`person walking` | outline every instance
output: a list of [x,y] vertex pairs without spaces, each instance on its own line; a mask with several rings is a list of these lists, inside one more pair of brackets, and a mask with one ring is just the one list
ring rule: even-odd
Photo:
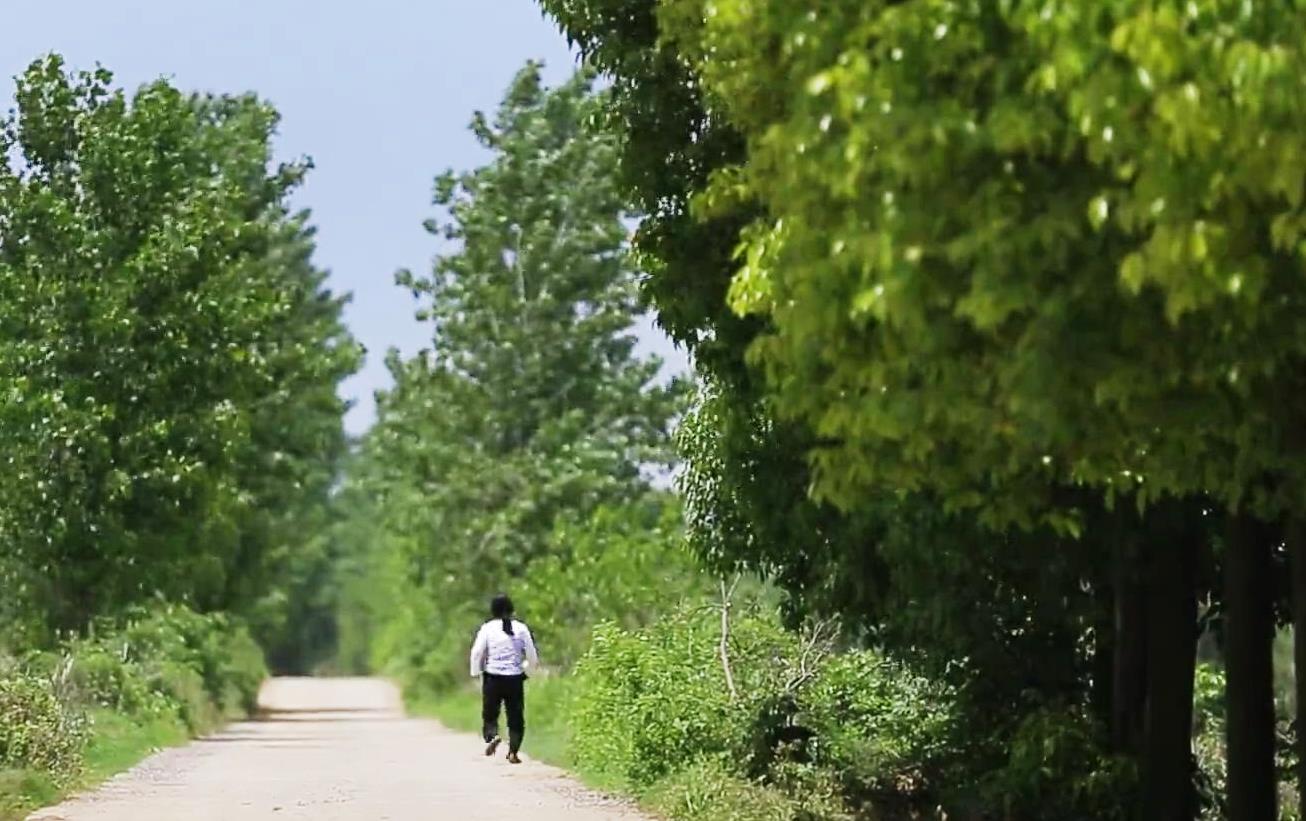
[[502,742],[499,732],[499,717],[501,709],[506,708],[509,737],[508,762],[515,764],[522,763],[519,755],[525,732],[524,707],[524,683],[527,679],[526,670],[539,668],[539,660],[530,630],[524,623],[513,619],[514,605],[508,596],[500,594],[492,599],[490,607],[491,620],[481,626],[472,647],[470,658],[470,674],[482,680],[482,717],[486,756],[493,756]]

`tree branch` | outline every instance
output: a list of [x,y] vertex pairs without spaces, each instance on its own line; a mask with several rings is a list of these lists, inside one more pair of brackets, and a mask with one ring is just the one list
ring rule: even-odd
[[736,576],[735,580],[728,588],[724,579],[720,583],[722,599],[721,608],[721,631],[719,651],[728,690],[732,701],[738,699],[738,693],[735,683],[730,663],[728,650],[729,628],[729,615],[731,607],[731,599],[739,583],[739,577]]

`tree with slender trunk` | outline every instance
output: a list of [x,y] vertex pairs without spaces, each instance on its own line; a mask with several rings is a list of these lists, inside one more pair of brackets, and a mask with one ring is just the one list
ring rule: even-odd
[[1228,802],[1230,817],[1250,821],[1274,821],[1278,819],[1272,650],[1274,635],[1272,568],[1271,559],[1274,533],[1247,512],[1230,517],[1228,538],[1224,558],[1225,651],[1227,672]]

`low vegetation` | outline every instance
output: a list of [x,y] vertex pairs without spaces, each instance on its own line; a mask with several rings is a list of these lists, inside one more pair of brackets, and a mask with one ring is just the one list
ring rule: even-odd
[[0,817],[20,817],[22,812],[47,803],[68,789],[90,783],[131,764],[148,751],[212,730],[227,720],[248,715],[254,707],[258,689],[267,673],[263,653],[246,628],[221,615],[201,615],[181,607],[166,607],[114,624],[102,623],[94,635],[72,640],[50,650],[6,658],[0,683]]

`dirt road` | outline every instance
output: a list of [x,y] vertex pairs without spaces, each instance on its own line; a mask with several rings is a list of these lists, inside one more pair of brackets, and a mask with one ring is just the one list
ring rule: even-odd
[[417,821],[479,819],[535,821],[607,821],[642,818],[629,808],[583,789],[559,771],[530,761],[516,767],[499,758],[485,759],[479,739],[448,731],[432,721],[404,718],[395,689],[385,682],[369,679],[275,679],[266,685],[260,698],[265,719],[237,724],[221,733],[154,756],[91,793],[34,814],[28,821],[247,821],[251,819],[313,819],[317,821]]

